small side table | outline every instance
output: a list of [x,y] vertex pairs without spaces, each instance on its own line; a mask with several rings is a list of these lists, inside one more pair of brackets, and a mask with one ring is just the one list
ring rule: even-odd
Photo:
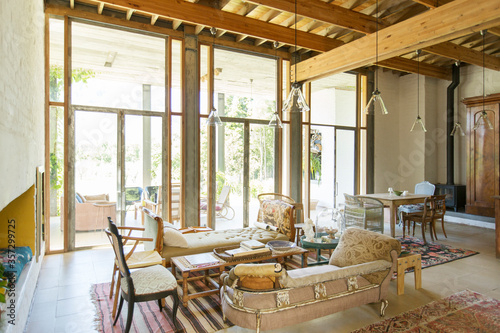
[[[329,258],[326,258],[321,255],[321,250],[332,250],[336,248],[339,242],[339,239],[331,239],[330,242],[309,242],[305,240],[306,236],[302,236],[301,241],[302,247],[308,249],[316,249],[317,253],[317,262],[308,264],[308,266],[320,265],[329,263]],[[316,235],[320,238],[327,235],[327,233],[320,233]]]
[[414,267],[415,283],[415,289],[421,289],[421,254],[414,254],[408,253],[410,254],[403,254],[398,258],[397,263],[397,294],[399,295],[404,294],[404,285],[405,269]]

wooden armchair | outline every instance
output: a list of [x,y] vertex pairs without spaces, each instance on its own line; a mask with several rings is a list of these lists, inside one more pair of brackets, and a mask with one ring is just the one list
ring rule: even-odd
[[[145,241],[149,242],[153,241],[153,238],[137,237],[131,235],[135,231],[140,231],[144,232],[145,228],[139,227],[129,227],[125,226],[121,227],[116,227],[118,231],[123,232],[120,238],[123,242],[122,246],[126,246],[128,241],[134,242],[131,249],[123,256],[129,269],[143,268],[156,265],[166,266],[165,260],[161,256],[161,248],[157,245],[153,250],[135,251],[137,246],[141,241]],[[117,303],[121,280],[120,278],[116,279],[116,287],[115,284],[115,280],[119,267],[117,260],[114,261],[110,290],[110,299],[115,294],[113,305],[112,313],[113,319],[116,314]],[[111,217],[108,217],[109,223],[113,223]]]
[[405,236],[406,225],[409,231],[410,227],[410,223],[413,222],[413,236],[415,231],[415,224],[420,222],[422,230],[422,235],[424,243],[427,243],[425,235],[425,231],[427,224],[429,224],[430,230],[431,239],[434,240],[433,231],[433,226],[435,213],[434,202],[434,197],[429,197],[425,199],[423,206],[423,210],[421,212],[411,213],[403,215],[403,239]]

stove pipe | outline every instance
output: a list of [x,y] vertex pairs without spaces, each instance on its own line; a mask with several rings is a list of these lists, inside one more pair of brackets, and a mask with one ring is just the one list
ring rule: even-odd
[[455,121],[454,118],[454,94],[455,88],[459,85],[460,81],[460,65],[456,63],[452,67],[452,83],[448,86],[447,91],[447,185],[454,185],[454,137],[449,135],[453,129]]

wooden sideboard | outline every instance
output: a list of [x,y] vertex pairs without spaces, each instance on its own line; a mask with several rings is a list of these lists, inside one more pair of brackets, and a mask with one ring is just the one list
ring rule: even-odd
[[499,187],[500,183],[499,165],[500,143],[499,131],[500,123],[499,115],[500,97],[500,93],[486,96],[484,99],[484,108],[494,128],[490,129],[486,126],[481,126],[476,130],[472,129],[483,110],[483,97],[479,96],[464,99],[463,102],[467,108],[467,162],[466,175],[467,179],[466,200],[466,213],[493,217],[495,214],[495,203],[493,196],[500,195]]

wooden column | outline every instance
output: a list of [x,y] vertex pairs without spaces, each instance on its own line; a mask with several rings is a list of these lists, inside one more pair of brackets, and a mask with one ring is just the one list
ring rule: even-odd
[[198,55],[198,41],[194,29],[186,26],[184,44],[184,115],[183,130],[184,136],[183,153],[184,157],[183,162],[183,183],[184,189],[182,192],[184,196],[183,214],[186,227],[193,226],[198,226],[199,216],[199,198],[200,194],[199,183],[199,131],[200,127],[199,122],[199,81],[198,64],[199,60]]

